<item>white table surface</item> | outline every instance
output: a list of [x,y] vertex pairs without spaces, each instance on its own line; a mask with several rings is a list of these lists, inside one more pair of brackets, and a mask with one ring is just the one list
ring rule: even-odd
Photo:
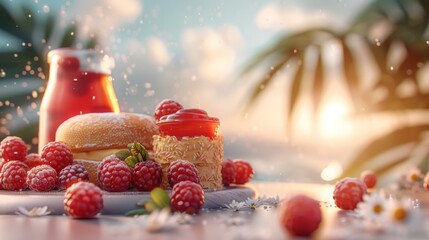
[[[278,215],[278,208],[260,208],[253,210],[235,212],[224,209],[206,211],[192,218],[192,223],[177,226],[177,227],[156,233],[149,233],[137,218],[114,215],[101,215],[94,219],[84,220],[77,220],[61,215],[55,215],[33,218],[14,215],[0,215],[0,239],[16,240],[57,239],[65,240],[72,239],[90,240],[99,239],[113,240],[124,239],[130,240],[135,239],[212,239],[216,240],[239,239],[293,239],[283,231],[279,224]],[[352,227],[352,222],[345,212],[328,204],[333,203],[332,197],[333,185],[294,183],[254,182],[248,185],[253,188],[260,196],[264,195],[270,197],[278,195],[281,199],[297,193],[304,193],[322,202],[327,202],[322,207],[323,221],[319,229],[313,237],[317,239],[429,239],[429,213],[428,208],[429,192],[422,193],[415,196],[421,200],[421,209],[424,217],[415,227],[399,232],[391,232],[379,233],[367,232]]]

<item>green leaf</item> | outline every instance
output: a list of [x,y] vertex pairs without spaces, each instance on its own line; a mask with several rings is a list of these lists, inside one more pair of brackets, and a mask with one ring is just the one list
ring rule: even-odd
[[154,188],[150,193],[150,195],[155,204],[156,204],[162,208],[165,207],[169,207],[170,205],[170,198],[166,191],[161,188],[157,187],[158,188]]
[[152,200],[143,199],[139,201],[138,201],[136,205],[138,206],[136,207],[144,208],[145,203],[149,201],[150,201]]
[[158,209],[162,209],[162,207],[154,202],[155,201],[146,201],[144,205],[144,208],[149,212],[153,212],[153,211]]
[[132,156],[133,157],[134,157],[136,161],[134,164],[138,162],[142,162],[147,160],[149,156],[148,157],[148,153],[145,147],[141,144],[137,142],[132,142],[134,143],[129,143],[127,146]]
[[115,153],[116,156],[122,160],[124,160],[131,155],[130,151],[125,149],[123,150],[121,150]]
[[151,213],[149,212],[145,209],[141,208],[142,209],[134,209],[129,211],[124,214],[127,216],[132,216],[143,215],[147,215]]

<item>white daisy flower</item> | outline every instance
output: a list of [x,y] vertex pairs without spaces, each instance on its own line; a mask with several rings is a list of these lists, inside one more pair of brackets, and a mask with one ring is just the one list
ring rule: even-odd
[[245,200],[245,206],[251,208],[251,209],[255,209],[260,206],[262,205],[262,203],[261,199],[257,198],[258,199],[247,198],[247,200]]
[[377,221],[385,221],[386,209],[388,202],[383,192],[379,193],[378,192],[374,192],[370,194],[365,194],[363,197],[363,202],[360,202],[357,206],[356,212],[358,216],[362,217],[365,220],[372,221],[370,222]]
[[39,207],[35,207],[33,208],[29,211],[25,208],[21,206],[19,206],[17,211],[16,214],[25,216],[30,217],[37,217],[49,215],[52,212],[48,211],[48,206]]
[[138,222],[144,226],[145,230],[152,233],[157,232],[159,232],[163,230],[170,229],[176,227],[178,223],[179,215],[171,215],[171,210],[168,208],[164,208],[161,210],[155,210],[149,215],[145,215],[137,216],[136,218]]
[[406,176],[407,176],[407,180],[412,183],[414,182],[418,182],[422,180],[423,179],[423,175],[420,169],[416,168],[413,168],[409,170]]
[[234,200],[229,204],[225,204],[225,206],[229,209],[230,209],[234,211],[238,211],[242,209],[244,206],[245,208],[245,202],[238,202],[235,200]]
[[278,195],[274,197],[269,197],[263,196],[259,198],[262,205],[267,205],[277,207],[280,202],[280,199]]
[[411,200],[412,199],[405,199],[397,200],[393,199],[388,202],[388,203],[386,207],[387,216],[390,221],[392,222],[401,223],[405,222],[411,218],[413,208],[413,204]]
[[194,222],[193,217],[191,215],[184,213],[174,213],[175,218],[176,216],[177,223],[184,225],[191,224]]

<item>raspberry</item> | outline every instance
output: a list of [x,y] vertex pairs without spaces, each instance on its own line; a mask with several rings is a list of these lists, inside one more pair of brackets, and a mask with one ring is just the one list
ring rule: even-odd
[[92,183],[88,182],[79,182],[74,184],[66,190],[64,200],[64,209],[66,213],[73,218],[92,218],[102,211],[103,207],[103,199],[102,192],[97,186]]
[[73,160],[73,155],[69,147],[63,143],[61,142],[50,142],[44,146],[41,152],[41,161],[45,164],[49,165],[54,168],[57,172],[59,172],[65,167],[72,164]]
[[55,169],[48,165],[41,165],[33,168],[28,172],[27,179],[26,179],[28,187],[31,189],[38,192],[45,192],[50,191],[56,187],[58,177]]
[[31,153],[26,156],[24,161],[23,161],[30,169],[36,166],[42,165],[44,164],[41,160],[41,156],[36,153]]
[[150,191],[154,188],[160,186],[162,179],[163,174],[161,166],[157,163],[153,161],[146,161],[144,162],[138,162],[135,166],[133,170],[132,181],[135,188],[140,191]]
[[204,193],[202,188],[199,184],[189,181],[183,181],[178,183],[173,187],[171,195],[170,205],[173,212],[181,212],[189,214],[197,214],[201,209],[204,203]]
[[160,121],[158,120],[163,116],[171,114],[176,112],[181,109],[183,109],[183,106],[179,103],[175,101],[168,99],[164,99],[157,105],[155,110],[154,117],[156,121]]
[[183,160],[179,159],[171,163],[168,169],[168,171],[167,176],[170,187],[172,187],[176,184],[182,181],[188,180],[198,184],[200,184],[199,172],[198,170],[193,163]]
[[2,190],[3,189],[2,184],[2,168],[5,162],[4,163],[3,159],[0,158],[0,190]]
[[11,160],[13,161],[5,162],[1,170],[0,179],[4,189],[9,190],[18,191],[27,189],[28,186],[26,182],[27,172],[29,168],[23,162],[16,160]]
[[361,173],[360,178],[365,184],[369,189],[375,187],[375,186],[377,182],[377,177],[373,171],[368,170]]
[[333,197],[338,208],[345,210],[354,210],[359,202],[363,201],[363,195],[367,193],[367,188],[365,184],[359,179],[355,178],[349,178],[347,177],[336,183],[333,195]]
[[[111,162],[123,161],[121,159],[114,154],[107,156],[103,158],[100,164],[98,164],[97,169],[97,173],[100,174],[102,169],[103,169],[105,165]],[[98,177],[99,178],[100,178],[99,174]]]
[[132,172],[131,168],[127,164],[121,160],[110,160],[110,162],[102,163],[103,165],[100,172],[98,172],[99,180],[102,189],[111,192],[121,192],[127,190],[131,186]]
[[28,151],[28,147],[22,139],[18,137],[14,136],[8,136],[1,141],[0,146],[0,158],[3,158],[5,162],[15,160],[24,161]]
[[232,160],[228,159],[225,159],[222,163],[222,171],[221,169],[222,176],[222,182],[224,186],[228,186],[233,183],[234,183],[236,176],[236,169],[234,164]]
[[320,206],[319,202],[307,196],[299,194],[294,196],[287,200],[284,207],[280,211],[280,221],[285,230],[292,235],[297,236],[310,236],[313,232],[317,230],[320,224],[322,219]]
[[62,169],[58,176],[58,182],[57,187],[61,190],[63,190],[69,187],[73,184],[82,181],[89,181],[89,177],[87,169],[83,166],[78,164],[74,164],[72,165],[67,166],[63,169]]
[[239,159],[234,159],[233,162],[235,166],[236,170],[236,175],[234,183],[237,184],[244,184],[250,181],[250,180],[253,176],[254,173],[252,168],[250,164],[247,162],[243,160]]

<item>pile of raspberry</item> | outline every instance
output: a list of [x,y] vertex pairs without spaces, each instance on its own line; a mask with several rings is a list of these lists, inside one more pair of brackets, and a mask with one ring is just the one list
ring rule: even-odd
[[[66,191],[64,204],[66,213],[75,218],[86,218],[93,217],[102,210],[102,193],[100,189],[89,181],[88,172],[84,166],[73,163],[73,155],[69,147],[61,142],[49,142],[42,150],[40,155],[33,153],[28,153],[29,148],[21,138],[14,136],[10,136],[2,140],[0,144],[0,189],[15,191],[33,190],[34,191],[45,192],[57,189]],[[109,192],[122,192],[132,188],[141,191],[150,191],[161,185],[163,173],[160,165],[151,159],[135,163],[132,168],[123,160],[116,155],[111,155],[104,158],[98,167],[97,172],[100,188]],[[195,165],[187,161],[179,159],[169,165],[168,174],[168,183],[172,189],[170,204],[173,212],[184,212],[190,214],[199,213],[204,203],[204,192],[200,184],[199,172]],[[222,164],[222,180],[225,187],[234,184],[246,184],[253,176],[253,170],[250,164],[240,159],[231,160],[227,158]],[[78,204],[76,202],[83,201],[88,195],[95,196],[92,203]],[[78,208],[72,206],[82,206]]]
[[86,169],[80,165],[73,164],[73,156],[71,150],[64,143],[58,142],[50,142],[43,148],[40,155],[33,153],[28,154],[28,147],[24,141],[20,138],[15,136],[9,136],[2,140],[0,144],[0,157],[3,161],[0,161],[0,188],[7,190],[17,191],[21,191],[29,189],[34,191],[43,192],[50,191],[56,188],[61,190],[66,188],[79,181],[88,181],[88,173]]

